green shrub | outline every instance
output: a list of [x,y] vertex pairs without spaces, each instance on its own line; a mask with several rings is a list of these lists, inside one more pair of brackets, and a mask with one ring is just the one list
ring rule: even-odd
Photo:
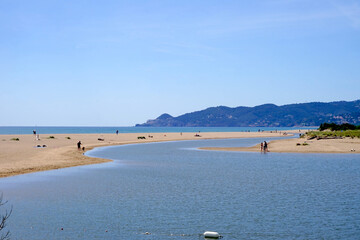
[[9,140],[15,141],[19,141],[21,139],[17,138],[12,138]]
[[356,130],[356,129],[360,130],[360,125],[358,126],[347,123],[344,123],[340,125],[333,123],[322,123],[319,128],[318,130],[323,131],[329,129],[332,131],[336,131],[345,130],[343,131],[350,130]]
[[48,139],[55,139],[55,137],[53,136],[49,136]]
[[347,137],[356,138],[354,137],[360,138],[360,130],[340,130],[338,131],[313,131],[306,133],[308,139],[316,138],[321,139],[321,138],[336,137]]

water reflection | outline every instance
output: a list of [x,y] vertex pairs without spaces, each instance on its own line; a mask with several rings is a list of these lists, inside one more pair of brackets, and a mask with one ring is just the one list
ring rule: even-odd
[[356,155],[307,154],[214,152],[210,151],[193,151],[194,148],[208,146],[220,147],[245,146],[257,144],[265,139],[233,139],[229,140],[208,140],[132,145],[97,149],[88,154],[97,157],[102,157],[114,159],[113,163],[72,168],[25,175],[0,180],[0,189],[15,208],[9,224],[14,239],[194,239],[208,229],[213,229],[223,234],[225,239],[356,239],[360,234],[360,193],[358,189],[360,182],[360,158]]

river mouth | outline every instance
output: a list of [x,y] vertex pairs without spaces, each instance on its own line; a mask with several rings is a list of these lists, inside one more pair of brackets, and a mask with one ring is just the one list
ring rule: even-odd
[[115,239],[123,237],[127,239],[197,239],[198,235],[207,230],[217,231],[227,239],[284,239],[303,238],[310,239],[356,238],[360,233],[356,221],[360,216],[360,195],[357,190],[360,183],[360,162],[358,156],[342,154],[333,155],[325,154],[265,154],[256,153],[199,151],[194,149],[205,146],[247,146],[254,145],[265,139],[227,139],[225,140],[204,140],[127,145],[101,148],[88,152],[90,156],[113,159],[114,162],[90,166],[84,166],[25,175],[1,180],[0,189],[14,209],[8,225],[14,239]]

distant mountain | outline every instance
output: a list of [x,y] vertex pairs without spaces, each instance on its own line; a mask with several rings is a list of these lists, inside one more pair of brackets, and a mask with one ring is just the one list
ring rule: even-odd
[[174,117],[166,113],[153,120],[149,120],[145,123],[135,125],[138,126],[164,127],[281,127],[304,126],[318,126],[322,123],[327,122],[333,122],[337,124],[348,123],[358,125],[360,124],[360,100],[350,102],[342,101],[325,103],[319,102],[292,104],[280,106],[272,104],[268,104],[252,107],[237,107],[233,108],[222,106],[208,108],[204,110],[184,114],[178,117]]

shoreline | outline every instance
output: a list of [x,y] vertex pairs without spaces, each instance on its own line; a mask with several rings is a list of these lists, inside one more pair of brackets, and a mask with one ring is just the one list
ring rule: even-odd
[[[292,138],[290,139],[285,139],[275,140],[268,142],[268,152],[281,153],[310,153],[333,154],[360,154],[360,139],[356,138],[352,139],[351,138],[335,139],[308,140],[303,138]],[[230,148],[222,147],[204,147],[199,149],[203,150],[218,151],[224,151],[247,152],[257,152],[261,153],[260,143],[256,145],[249,147],[228,147]]]
[[[278,137],[279,140],[274,140],[268,143],[269,148],[269,152],[292,153],[360,153],[360,139],[353,139],[347,138],[343,139],[309,140],[301,138],[280,139],[282,137],[286,137],[296,133],[303,133],[307,130],[292,130],[286,131],[286,135],[282,132],[222,132],[186,133],[132,133],[106,134],[42,134],[39,140],[35,140],[35,135],[0,135],[0,178],[35,172],[78,166],[111,162],[113,160],[85,156],[84,153],[97,147],[101,147],[143,143],[175,141],[190,140],[220,139],[243,138],[265,138]],[[248,147],[216,148],[214,147],[208,148],[198,148],[204,150],[227,151],[260,152],[260,143],[254,146]],[[81,141],[86,151],[76,149],[77,141]],[[41,146],[46,145],[46,147],[36,148],[37,144]],[[137,137],[145,137],[145,139],[140,139]],[[13,140],[15,138],[19,138],[19,141]]]
[[[132,133],[106,134],[40,134],[40,140],[36,140],[36,136],[31,134],[17,135],[0,135],[0,178],[35,172],[92,164],[111,162],[113,160],[89,157],[82,154],[97,147],[101,147],[118,145],[157,142],[191,140],[218,139],[243,138],[262,138],[291,136],[289,135],[284,135],[284,132],[213,132],[193,133],[189,132],[179,133]],[[78,150],[76,145],[80,140],[85,148],[86,151]],[[299,133],[299,130],[290,130],[285,133]],[[145,139],[140,139],[137,137],[145,137]],[[38,145],[42,147],[35,147]]]

